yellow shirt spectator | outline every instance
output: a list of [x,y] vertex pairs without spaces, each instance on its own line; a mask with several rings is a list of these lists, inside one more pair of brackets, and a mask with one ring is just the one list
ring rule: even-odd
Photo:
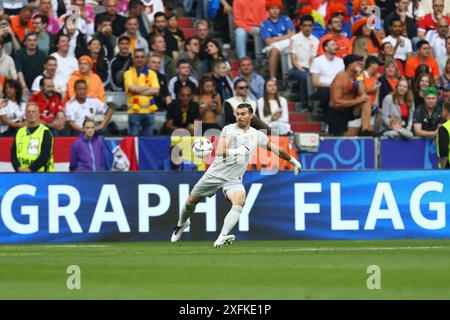
[[154,96],[143,95],[131,92],[132,91],[128,89],[132,86],[159,88],[159,82],[156,73],[146,65],[142,68],[138,69],[134,67],[125,72],[124,75],[125,90],[127,94],[127,101],[128,113],[146,114],[155,112],[158,109],[155,101]]

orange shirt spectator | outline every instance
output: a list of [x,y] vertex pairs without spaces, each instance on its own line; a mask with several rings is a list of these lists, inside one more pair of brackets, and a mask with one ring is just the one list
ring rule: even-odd
[[324,51],[322,46],[323,42],[329,39],[333,39],[337,43],[338,47],[337,57],[342,58],[344,58],[346,55],[351,54],[351,49],[352,45],[350,41],[346,36],[340,35],[336,38],[333,34],[329,33],[328,33],[321,38],[319,45],[318,56],[324,54]]
[[14,16],[10,19],[11,21],[11,29],[13,30],[17,37],[19,41],[23,41],[24,37],[25,38],[26,34],[34,32],[34,28],[32,24],[32,19],[29,19],[28,23],[26,25],[22,25],[21,22],[21,18],[20,14],[16,16]]
[[71,99],[75,97],[75,92],[74,85],[77,80],[82,79],[86,81],[87,85],[87,96],[92,98],[96,98],[105,104],[105,98],[104,96],[105,92],[103,83],[100,77],[92,71],[93,65],[93,59],[89,56],[85,55],[78,58],[79,64],[79,71],[75,71],[72,75],[69,81],[67,91],[67,100]]
[[[370,38],[371,37],[366,37],[367,39],[367,54],[372,55],[377,55],[380,53],[380,49],[376,46]],[[351,47],[353,48],[356,37],[354,35],[351,39]],[[376,36],[376,37],[378,41],[379,45],[381,45],[382,41],[380,37],[378,36]]]
[[436,79],[440,76],[439,66],[435,59],[431,57],[427,57],[425,61],[426,62],[421,63],[418,56],[415,56],[407,60],[406,65],[406,77],[409,78],[414,78],[416,70],[420,64],[425,64],[430,68],[431,74],[435,80]]

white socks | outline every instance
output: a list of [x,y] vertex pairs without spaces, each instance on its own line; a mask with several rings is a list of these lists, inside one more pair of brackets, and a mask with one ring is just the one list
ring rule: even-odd
[[191,205],[185,204],[183,207],[179,220],[177,225],[180,226],[184,225],[189,218],[195,211],[195,209],[196,205]]
[[224,219],[224,224],[220,234],[224,235],[228,235],[229,233],[233,228],[239,220],[240,214],[242,210],[242,207],[237,205],[233,205],[231,209]]

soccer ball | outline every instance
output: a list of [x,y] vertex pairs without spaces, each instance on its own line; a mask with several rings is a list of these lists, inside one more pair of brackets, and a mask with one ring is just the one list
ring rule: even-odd
[[196,139],[193,144],[192,149],[194,156],[198,158],[202,158],[202,159],[207,157],[211,154],[213,147],[213,145],[209,139],[202,137],[197,139]]

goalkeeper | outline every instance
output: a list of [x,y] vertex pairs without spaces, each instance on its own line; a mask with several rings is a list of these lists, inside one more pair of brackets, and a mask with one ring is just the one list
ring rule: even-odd
[[240,214],[245,203],[245,199],[246,193],[242,183],[242,178],[249,162],[257,148],[261,147],[273,152],[281,158],[291,163],[294,167],[294,172],[296,176],[301,170],[301,164],[285,150],[271,143],[266,135],[250,126],[250,122],[254,115],[252,106],[243,102],[236,108],[236,123],[225,126],[222,131],[216,151],[216,156],[213,162],[203,176],[194,187],[183,208],[178,223],[175,227],[171,239],[172,242],[177,242],[181,237],[184,229],[190,225],[190,216],[195,212],[195,208],[200,199],[206,197],[212,197],[221,187],[227,200],[231,201],[232,205],[231,209],[225,218],[223,227],[218,238],[214,243],[214,247],[217,248],[233,243],[235,239],[234,235],[229,234],[238,221]]

